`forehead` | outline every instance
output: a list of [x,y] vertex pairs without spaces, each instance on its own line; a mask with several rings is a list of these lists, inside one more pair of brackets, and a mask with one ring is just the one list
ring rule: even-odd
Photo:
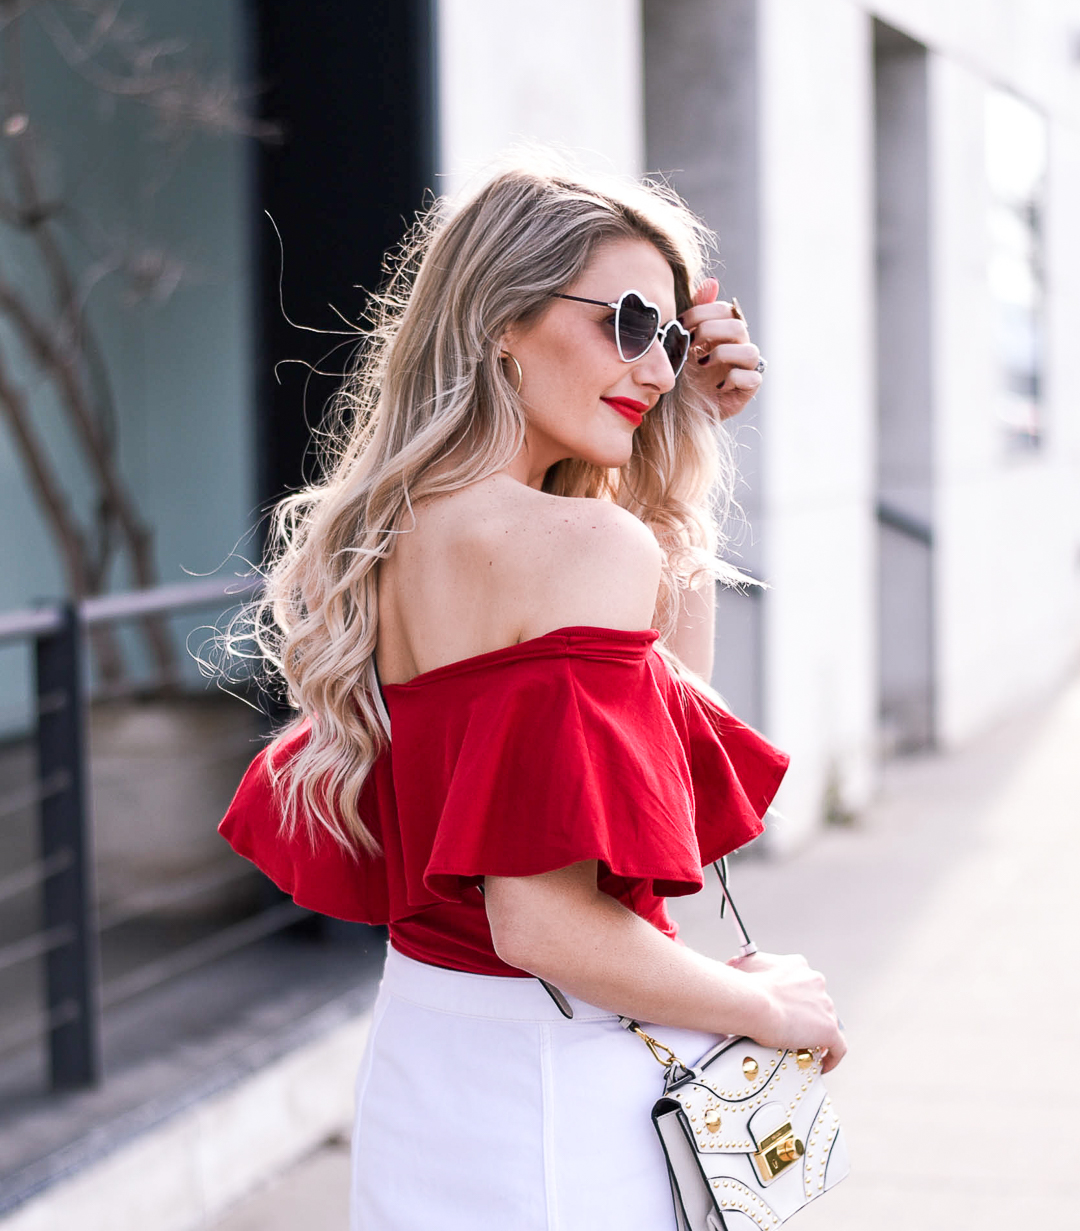
[[596,249],[581,276],[570,289],[570,293],[612,302],[625,290],[634,289],[658,305],[665,319],[675,316],[675,290],[673,273],[664,256],[649,242],[639,239],[617,239],[602,244]]

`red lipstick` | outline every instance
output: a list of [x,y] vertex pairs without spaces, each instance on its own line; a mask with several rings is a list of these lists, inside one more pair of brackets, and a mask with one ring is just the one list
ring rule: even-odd
[[648,403],[640,402],[625,398],[604,398],[600,399],[638,427],[642,421],[644,413],[648,411],[649,407]]

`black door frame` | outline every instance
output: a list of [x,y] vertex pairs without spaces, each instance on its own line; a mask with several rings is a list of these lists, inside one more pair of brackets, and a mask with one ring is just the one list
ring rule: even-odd
[[[251,221],[254,251],[257,497],[261,511],[315,476],[311,438],[340,379],[311,371],[343,372],[353,346],[344,337],[307,331],[344,329],[331,304],[352,321],[361,321],[368,293],[381,282],[384,253],[400,240],[433,184],[436,157],[434,0],[246,0],[260,115],[281,127],[281,140],[261,146],[256,156],[254,204]],[[260,549],[267,528],[260,522]]]

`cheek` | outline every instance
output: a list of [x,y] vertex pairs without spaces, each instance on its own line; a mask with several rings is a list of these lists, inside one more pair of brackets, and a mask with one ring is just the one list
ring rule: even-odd
[[596,346],[589,344],[589,340],[573,333],[561,332],[554,336],[543,340],[543,344],[529,348],[529,358],[535,378],[531,383],[538,394],[569,398],[595,397],[611,382]]

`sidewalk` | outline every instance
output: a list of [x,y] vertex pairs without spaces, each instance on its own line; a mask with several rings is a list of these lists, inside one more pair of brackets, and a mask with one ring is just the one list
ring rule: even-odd
[[[1072,1062],[1080,1033],[1080,680],[1060,696],[956,754],[897,762],[888,768],[878,803],[852,828],[829,830],[806,851],[782,863],[745,859],[736,869],[737,901],[761,949],[802,951],[827,974],[850,1039],[851,1054],[828,1081],[846,1128],[852,1160],[852,1177],[792,1223],[801,1231],[1003,1230],[1021,1225],[1062,1228],[1080,1225],[1080,1181],[1071,1150],[1080,1071]],[[212,1231],[345,1231],[349,1151],[337,1141],[234,1209]],[[718,894],[712,890],[674,904],[688,943],[720,957],[731,950],[729,924],[717,921]]]

